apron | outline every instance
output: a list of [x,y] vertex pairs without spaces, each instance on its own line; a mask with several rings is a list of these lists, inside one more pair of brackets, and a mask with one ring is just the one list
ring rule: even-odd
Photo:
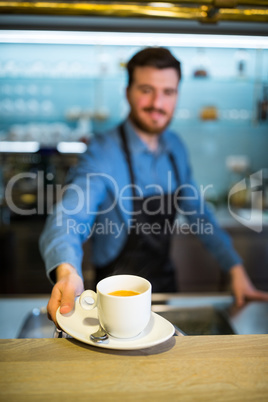
[[[132,186],[133,206],[133,212],[141,211],[142,213],[132,216],[137,225],[147,225],[143,227],[152,228],[158,227],[157,231],[150,230],[146,233],[140,230],[133,228],[128,232],[127,238],[122,250],[115,259],[104,266],[96,267],[96,283],[108,276],[119,274],[130,274],[142,276],[151,282],[152,286],[152,292],[177,292],[175,271],[172,265],[169,257],[171,234],[167,227],[167,223],[172,229],[177,212],[173,201],[168,209],[168,200],[173,200],[173,194],[166,194],[150,199],[151,197],[138,197],[135,190],[135,179],[132,165],[130,152],[128,146],[125,131],[123,125],[119,127],[122,146],[126,159],[129,171]],[[179,175],[173,155],[170,152],[168,155],[178,186],[180,182]],[[142,207],[147,199],[146,209],[152,213],[146,213]],[[152,212],[159,210],[164,205],[164,211],[156,214]]]

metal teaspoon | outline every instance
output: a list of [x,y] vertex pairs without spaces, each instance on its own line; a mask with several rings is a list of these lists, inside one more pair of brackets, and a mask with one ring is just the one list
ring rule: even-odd
[[103,342],[108,339],[108,335],[101,326],[100,326],[98,330],[94,333],[91,334],[90,337],[91,340],[97,343],[99,343]]

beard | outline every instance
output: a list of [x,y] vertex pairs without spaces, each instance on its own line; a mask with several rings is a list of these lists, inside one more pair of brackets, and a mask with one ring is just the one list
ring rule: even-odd
[[[138,114],[132,109],[129,115],[129,117],[135,126],[140,130],[149,135],[161,134],[167,127],[170,123],[172,119],[172,116],[168,119],[166,121],[161,127],[159,126],[154,126],[153,124],[153,120],[151,125],[146,123],[147,122],[140,118]],[[151,108],[144,108],[143,111],[148,112],[156,111],[166,116],[167,114],[164,110]]]

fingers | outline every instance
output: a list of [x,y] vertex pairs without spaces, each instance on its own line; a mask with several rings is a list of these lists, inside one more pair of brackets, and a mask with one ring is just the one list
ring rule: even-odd
[[58,327],[57,321],[56,318],[56,312],[58,308],[59,306],[60,308],[61,298],[61,293],[57,286],[55,285],[53,288],[51,295],[51,296],[47,305],[47,314],[49,319],[53,321],[56,325]]
[[237,292],[233,295],[235,295],[235,302],[237,307],[242,307],[245,303],[245,298],[243,294],[244,293],[238,292]]
[[253,294],[249,296],[249,299],[253,300],[264,301],[268,301],[268,292],[256,290]]
[[268,303],[268,292],[261,291],[257,290],[253,291],[250,291],[252,292],[245,294],[242,292],[234,292],[236,305],[238,307],[242,307],[245,303],[247,301],[267,301]]
[[56,318],[56,313],[59,307],[60,307],[60,312],[63,314],[69,313],[74,308],[75,294],[73,287],[69,286],[59,286],[62,284],[56,284],[53,288],[50,299],[47,306],[47,310],[48,316],[56,325],[58,327],[57,321]]
[[75,292],[73,288],[71,287],[66,287],[64,293],[62,293],[62,297],[60,305],[60,313],[62,314],[66,314],[73,310],[74,306],[75,298]]
[[50,299],[48,303],[47,308],[48,317],[53,320],[57,327],[59,327],[57,323],[56,316],[56,312],[60,306],[60,314],[67,314],[73,310],[75,301],[75,297],[82,293],[84,288],[82,279],[77,275],[71,275],[66,278],[64,278],[55,284],[52,291]]
[[257,289],[251,281],[246,272],[243,266],[237,265],[230,270],[232,283],[231,282],[232,289],[234,294],[237,307],[242,307],[248,299],[249,300],[268,301],[268,292],[261,291]]

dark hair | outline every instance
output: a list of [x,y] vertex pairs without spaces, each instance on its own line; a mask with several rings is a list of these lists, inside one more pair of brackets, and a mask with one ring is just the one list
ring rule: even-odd
[[128,76],[128,86],[132,85],[133,79],[133,73],[136,67],[140,67],[149,66],[157,68],[157,69],[174,68],[177,72],[179,80],[181,80],[181,65],[179,61],[174,57],[168,49],[161,47],[147,47],[137,53],[131,58],[127,64]]

